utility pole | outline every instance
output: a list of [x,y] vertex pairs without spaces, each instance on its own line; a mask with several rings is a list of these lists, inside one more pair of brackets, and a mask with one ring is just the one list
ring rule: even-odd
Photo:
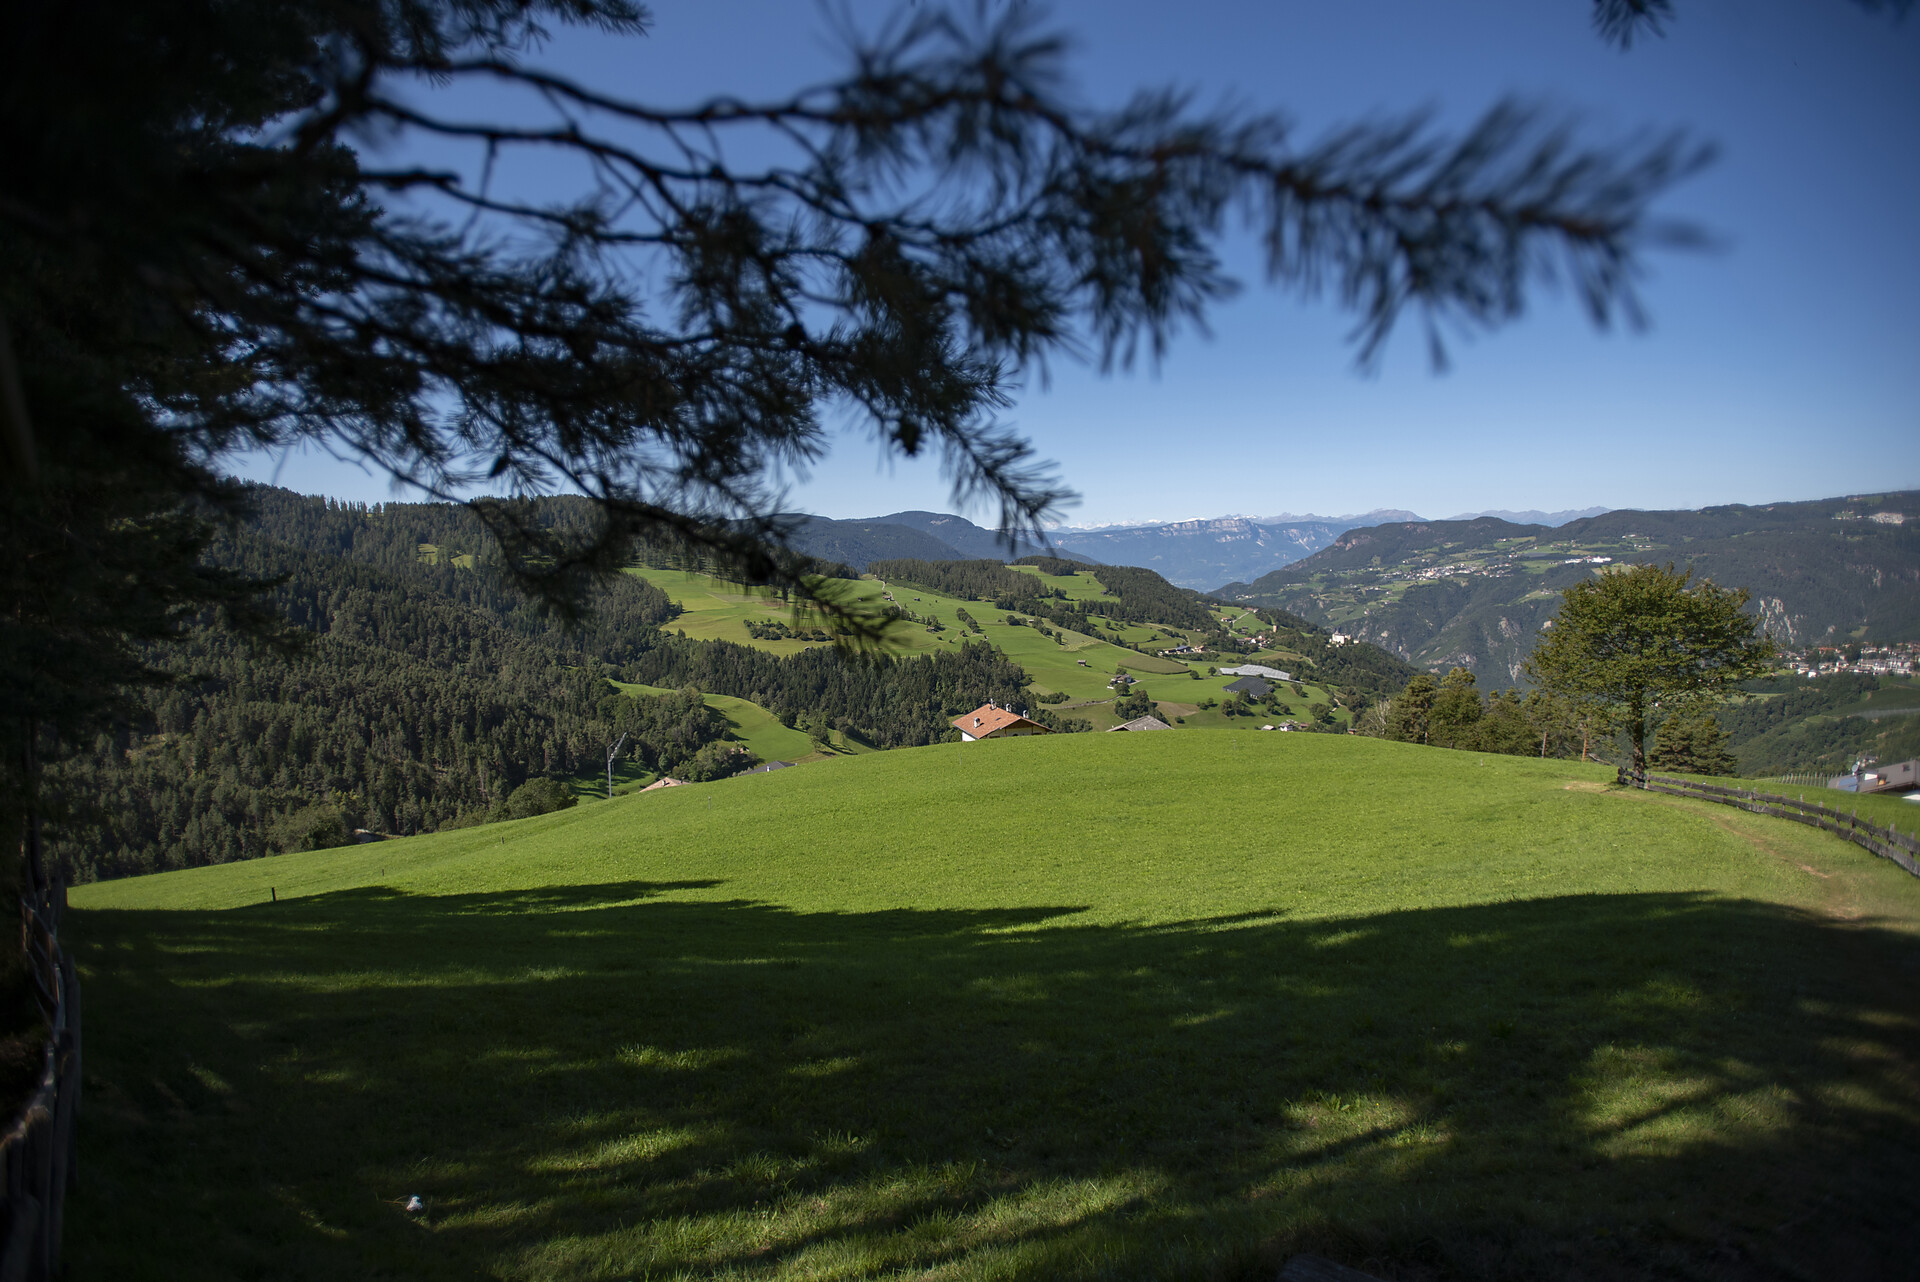
[[609,747],[606,760],[607,786],[607,793],[608,799],[612,799],[614,786],[613,771],[619,752],[628,736],[626,732],[622,732],[617,741]]

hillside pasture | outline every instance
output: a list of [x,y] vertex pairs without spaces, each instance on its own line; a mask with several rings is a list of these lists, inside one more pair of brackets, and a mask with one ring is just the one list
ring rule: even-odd
[[[824,750],[803,731],[782,724],[772,712],[748,700],[723,695],[703,694],[701,701],[727,718],[727,738],[749,750],[763,761],[811,761],[872,750],[834,731],[829,746]],[[661,776],[628,758],[615,763],[614,792],[616,796],[640,790]],[[604,769],[588,768],[566,780],[576,796],[589,801],[607,799],[607,777]],[[610,682],[615,689],[639,699],[669,693],[665,688],[634,682]]]
[[[791,623],[791,605],[767,590],[739,584],[690,571],[632,566],[626,572],[656,585],[685,611],[668,626],[692,639],[729,641],[779,654],[791,654],[821,643],[790,639],[755,640],[747,630],[747,621],[768,619]],[[866,580],[853,585],[854,597],[870,602],[878,598],[878,586]],[[903,641],[910,649],[915,643],[910,638]]]
[[75,888],[67,932],[86,986],[88,1094],[67,1253],[73,1279],[184,1278],[1265,1278],[1304,1248],[1395,1278],[1899,1276],[1916,1256],[1911,1191],[1920,1177],[1920,882],[1843,841],[1781,820],[1607,786],[1608,769],[1325,736],[1231,733],[1049,737],[896,751],[616,800],[515,823]]
[[[1047,627],[1061,637],[1057,641],[1032,627],[1005,624],[1008,613],[987,602],[954,598],[917,584],[864,579],[855,590],[867,604],[881,603],[883,593],[892,592],[894,603],[922,618],[938,618],[944,630],[930,633],[922,623],[902,622],[891,638],[892,650],[901,654],[923,653],[982,638],[1027,670],[1036,694],[1065,693],[1069,701],[1054,710],[1090,721],[1099,730],[1120,722],[1110,709],[1115,695],[1108,682],[1122,668],[1145,681],[1151,697],[1191,703],[1220,698],[1233,677],[1204,677],[1206,661],[1191,663],[1128,649],[1115,640],[1169,648],[1188,638],[1164,629],[1094,618],[1086,631]],[[748,619],[789,619],[788,606],[758,590],[680,570],[631,569],[669,594],[686,612],[672,625],[691,638],[726,640],[779,654],[793,653],[814,642],[754,639],[745,628]],[[1092,575],[1046,576],[1031,567],[1010,567],[1065,590],[1074,599],[1098,599],[1103,591]],[[1196,729],[1228,724],[1223,717],[1202,713],[1190,722]],[[979,633],[967,628],[958,616],[963,609],[981,625]],[[1305,717],[1303,700],[1300,711],[1278,715]],[[1189,674],[1196,670],[1204,675],[1197,683]]]

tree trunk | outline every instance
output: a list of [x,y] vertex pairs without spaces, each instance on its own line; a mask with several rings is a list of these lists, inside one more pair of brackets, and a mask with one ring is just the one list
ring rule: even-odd
[[39,782],[36,752],[38,730],[37,717],[28,717],[24,748],[24,777],[26,806],[23,839],[23,857],[24,890],[35,893],[44,889],[47,883],[41,839],[41,823],[37,791]]

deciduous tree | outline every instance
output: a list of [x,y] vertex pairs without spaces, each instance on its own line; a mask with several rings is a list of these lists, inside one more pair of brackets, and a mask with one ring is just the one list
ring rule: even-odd
[[1647,740],[1659,722],[1671,716],[1696,716],[1738,682],[1765,673],[1776,653],[1771,637],[1759,633],[1758,620],[1741,612],[1750,597],[1746,590],[1722,588],[1708,581],[1692,584],[1692,571],[1650,564],[1611,569],[1565,590],[1560,607],[1546,634],[1525,662],[1528,675],[1552,694],[1602,715],[1628,735],[1635,772],[1645,770]]

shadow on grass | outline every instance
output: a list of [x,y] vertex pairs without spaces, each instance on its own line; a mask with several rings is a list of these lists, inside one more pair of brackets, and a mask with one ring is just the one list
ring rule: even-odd
[[947,1269],[958,1275],[1264,1277],[1292,1250],[1312,1248],[1397,1277],[1910,1276],[1920,1171],[1920,943],[1908,934],[1757,903],[1681,895],[1590,896],[1301,923],[1261,913],[1159,926],[1075,926],[1075,907],[801,914],[758,903],[673,898],[723,887],[705,881],[564,887],[495,895],[420,897],[375,888],[229,912],[75,912],[89,1031],[82,1188],[69,1213],[73,1277],[840,1276]]

